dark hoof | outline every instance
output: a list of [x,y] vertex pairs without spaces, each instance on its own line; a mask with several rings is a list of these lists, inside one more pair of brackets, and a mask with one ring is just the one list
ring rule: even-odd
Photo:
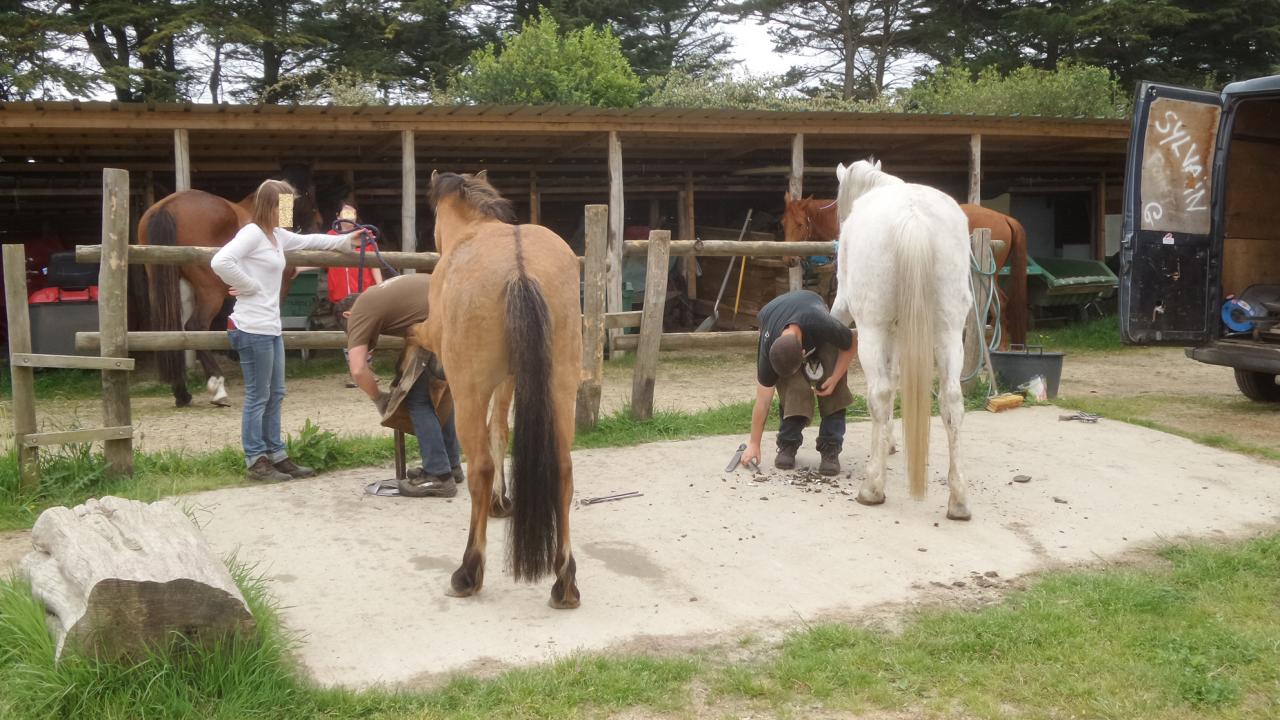
[[181,408],[191,407],[192,397],[190,394],[183,396],[175,396],[175,406]]
[[570,555],[567,568],[563,576],[558,578],[552,589],[549,604],[553,609],[574,609],[579,607],[581,602],[580,594],[576,584],[576,560]]
[[564,582],[558,580],[553,587],[549,601],[549,606],[555,609],[575,609],[579,607],[581,603],[581,598],[575,580],[570,580],[567,589]]
[[477,554],[468,553],[462,564],[451,576],[450,587],[446,594],[453,597],[469,597],[480,592],[483,582],[483,559]]
[[971,518],[971,514],[966,508],[959,511],[947,510],[946,518],[950,520],[961,521],[968,522]]
[[554,593],[548,603],[551,608],[561,610],[572,609],[576,609],[580,607],[580,597],[575,591],[571,600],[565,599],[557,600]]
[[492,518],[507,518],[511,516],[513,512],[513,505],[510,499],[505,496],[494,496],[491,501],[491,505],[489,515]]

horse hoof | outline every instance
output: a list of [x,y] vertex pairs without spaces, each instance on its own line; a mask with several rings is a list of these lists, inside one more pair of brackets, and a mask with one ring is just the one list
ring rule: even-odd
[[946,516],[947,519],[951,520],[968,522],[971,518],[971,512],[966,508],[961,508],[956,510],[948,509]]
[[446,591],[446,596],[457,598],[464,598],[473,596],[478,593],[478,589],[473,589],[459,590],[451,585]]
[[175,398],[175,406],[179,408],[186,408],[191,406],[192,399],[189,397],[185,399],[179,398]]
[[511,516],[513,512],[513,505],[509,498],[495,496],[491,502],[489,516],[496,519],[507,518]]
[[222,398],[220,399],[214,399],[210,401],[213,406],[220,407],[231,407],[231,401],[227,398]]
[[563,610],[576,609],[580,607],[581,602],[579,597],[575,596],[571,599],[567,599],[557,600],[554,596],[548,600],[548,604],[552,609]]
[[856,498],[857,502],[863,505],[870,506],[874,506],[882,504],[885,502],[885,497],[882,493],[878,498],[872,497],[865,497],[860,493]]

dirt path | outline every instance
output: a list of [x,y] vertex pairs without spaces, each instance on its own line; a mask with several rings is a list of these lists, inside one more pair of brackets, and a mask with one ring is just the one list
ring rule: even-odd
[[[906,499],[900,457],[893,457],[886,505],[866,508],[851,501],[863,472],[869,425],[851,425],[843,459],[850,474],[834,485],[787,481],[788,476],[722,472],[738,436],[574,453],[578,498],[636,489],[643,498],[575,508],[573,526],[584,607],[570,613],[547,608],[550,582],[515,586],[502,564],[506,521],[490,524],[490,562],[483,594],[463,601],[443,593],[465,543],[469,502],[376,498],[361,494],[362,483],[387,475],[386,469],[336,474],[310,481],[208,492],[176,500],[193,510],[216,551],[261,564],[289,627],[302,633],[301,660],[320,683],[356,687],[433,685],[443,672],[485,673],[583,650],[680,648],[722,642],[750,633],[769,638],[819,619],[846,617],[882,606],[936,600],[940,592],[963,602],[977,593],[1001,591],[1022,574],[1056,566],[1095,562],[1180,536],[1243,536],[1278,527],[1280,468],[1116,421],[1090,425],[1059,422],[1057,408],[1037,407],[1000,414],[974,413],[966,419],[964,455],[975,519],[967,524],[944,520],[946,445],[936,441],[931,448],[931,495],[921,504]],[[811,437],[800,453],[801,465],[816,463]],[[1010,482],[1015,473],[1033,477],[1027,485]]]
[[[1180,349],[1143,349],[1112,353],[1069,354],[1064,364],[1060,393],[1063,397],[1104,398],[1134,397],[1217,398],[1222,407],[1208,414],[1196,403],[1160,414],[1183,418],[1191,432],[1202,423],[1208,432],[1242,432],[1257,442],[1280,448],[1280,423],[1257,423],[1257,409],[1241,399],[1228,369],[1209,366],[1187,359]],[[729,354],[664,353],[655,388],[655,408],[696,412],[728,402],[750,401],[754,396],[754,354],[748,351]],[[182,449],[195,453],[239,445],[240,387],[229,388],[236,406],[224,409],[198,403],[193,408],[178,410],[167,397],[143,397],[134,399],[133,411],[142,450]],[[380,432],[371,404],[359,390],[345,388],[342,376],[289,380],[282,421],[286,433],[298,433],[307,421],[340,434],[364,435]],[[40,420],[45,429],[58,430],[99,424],[100,402],[96,399],[41,401]],[[601,411],[607,414],[624,408],[630,396],[632,371],[629,366],[606,365]],[[864,381],[856,366],[850,380],[855,393],[862,393]],[[0,416],[5,432],[9,429],[9,402],[0,403]]]

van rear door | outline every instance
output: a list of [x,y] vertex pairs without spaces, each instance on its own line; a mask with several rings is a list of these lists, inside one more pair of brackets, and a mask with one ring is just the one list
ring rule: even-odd
[[1218,298],[1210,279],[1218,273],[1213,258],[1213,207],[1214,159],[1222,106],[1219,94],[1146,82],[1139,85],[1134,107],[1127,161],[1121,250],[1120,305],[1122,340],[1135,344],[1195,345],[1209,340]]

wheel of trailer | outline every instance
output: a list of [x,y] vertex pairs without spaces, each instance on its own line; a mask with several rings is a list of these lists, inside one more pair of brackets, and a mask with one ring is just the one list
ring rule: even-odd
[[1277,375],[1269,373],[1235,369],[1235,377],[1239,390],[1249,399],[1259,402],[1280,402],[1280,385],[1276,385]]

